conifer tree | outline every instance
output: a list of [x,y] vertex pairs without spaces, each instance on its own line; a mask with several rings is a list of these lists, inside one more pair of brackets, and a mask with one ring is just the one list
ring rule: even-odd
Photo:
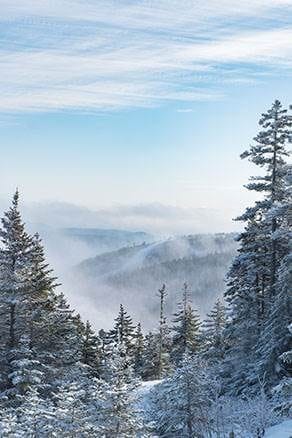
[[91,327],[90,321],[86,321],[86,323],[82,331],[82,353],[81,362],[88,366],[93,376],[97,377],[100,373],[101,361],[101,357],[99,352],[100,346],[100,340],[95,334]]
[[134,339],[134,344],[133,365],[133,369],[136,375],[141,377],[143,368],[145,350],[144,341],[144,337],[142,332],[141,325],[142,324],[138,323],[135,333]]
[[[24,438],[27,437],[54,437],[56,432],[55,425],[56,410],[51,400],[47,398],[45,399],[41,398],[36,388],[31,388],[27,393],[21,405],[16,409],[17,417],[17,431],[19,435]],[[12,436],[18,436],[17,434]]]
[[255,138],[255,144],[247,151],[242,154],[242,158],[248,157],[251,162],[266,170],[263,175],[251,178],[247,188],[263,195],[262,199],[258,200],[253,207],[247,208],[244,214],[237,219],[246,222],[245,229],[237,238],[240,243],[239,252],[228,274],[228,286],[226,297],[230,310],[230,319],[226,331],[226,344],[228,348],[224,362],[225,372],[229,377],[226,382],[231,392],[239,392],[250,386],[252,381],[256,383],[259,377],[259,366],[254,367],[253,363],[258,363],[258,345],[271,314],[274,300],[276,299],[279,268],[288,252],[288,246],[287,239],[283,239],[279,231],[282,225],[283,218],[273,213],[277,206],[283,203],[285,199],[285,178],[287,171],[285,164],[285,159],[288,155],[287,144],[291,134],[292,119],[287,114],[287,110],[283,109],[279,101],[275,101],[270,110],[263,114],[260,120],[260,125],[263,129]]
[[159,343],[158,362],[159,360],[158,367],[158,379],[162,378],[169,369],[170,367],[169,353],[170,347],[170,331],[168,326],[164,308],[165,308],[165,300],[167,293],[165,284],[164,283],[158,291],[159,296],[160,300],[160,307],[159,330]]
[[25,398],[26,394],[34,389],[40,389],[43,377],[42,364],[34,356],[34,354],[30,347],[30,339],[25,335],[23,335],[18,342],[18,347],[14,349],[11,353],[12,360],[10,361],[11,371],[8,377],[11,383],[10,387],[6,392],[9,397],[13,399],[12,403],[15,407]]
[[111,342],[114,346],[123,345],[123,351],[127,358],[127,362],[132,365],[133,363],[134,346],[135,334],[135,327],[133,323],[132,318],[130,317],[122,304],[120,304],[120,308],[119,313],[115,321],[114,328],[110,331],[109,336]]
[[126,357],[123,345],[120,344],[114,351],[112,357],[107,363],[108,369],[107,381],[101,382],[100,393],[101,402],[99,412],[100,410],[99,422],[101,433],[105,438],[127,438],[139,436],[139,432],[144,428],[139,413],[137,410],[136,390],[138,383],[134,378],[130,367],[126,363]]
[[276,206],[270,213],[271,217],[276,217],[280,225],[277,231],[277,241],[287,245],[289,249],[278,270],[277,281],[275,285],[275,293],[271,301],[271,309],[265,323],[260,337],[257,344],[257,360],[254,367],[255,379],[257,373],[264,374],[267,381],[271,386],[275,385],[282,376],[282,367],[279,358],[289,347],[290,337],[287,328],[291,321],[291,312],[292,306],[291,302],[292,268],[292,170],[292,166],[287,166],[286,184],[284,190],[285,195],[283,201]]
[[273,389],[273,393],[277,395],[280,399],[281,404],[282,404],[281,408],[283,412],[288,416],[286,417],[291,417],[292,413],[292,346],[292,323],[290,323],[288,327],[288,331],[289,333],[287,337],[288,343],[287,350],[282,353],[279,358],[279,362],[281,365],[281,378],[278,384]]
[[183,356],[187,351],[191,354],[198,352],[201,346],[200,321],[199,316],[192,307],[190,302],[189,289],[187,283],[185,283],[182,292],[182,300],[179,304],[177,313],[174,314],[173,337],[172,342],[171,357],[173,364],[178,365],[182,360]]
[[50,313],[48,323],[50,331],[50,347],[46,353],[49,354],[50,366],[50,369],[53,375],[49,377],[54,380],[53,387],[58,385],[66,379],[70,381],[75,374],[78,373],[79,366],[82,356],[82,341],[78,321],[74,312],[70,307],[67,302],[64,295],[61,293],[56,296],[56,305],[54,311]]
[[32,239],[25,231],[19,210],[19,194],[17,189],[14,195],[12,205],[2,218],[2,227],[0,230],[0,236],[2,244],[0,251],[0,300],[2,320],[1,329],[1,350],[5,349],[5,345],[11,349],[16,347],[20,336],[26,323],[26,313],[25,309],[28,283],[29,277],[30,259],[32,248]]
[[72,437],[79,436],[85,437],[100,436],[100,429],[98,423],[98,409],[99,405],[98,394],[98,389],[95,390],[95,381],[91,380],[86,377],[86,373],[81,367],[79,376],[73,380],[63,383],[59,389],[55,396],[56,400],[56,409],[54,425],[55,429],[54,429],[58,436]]
[[[284,193],[286,169],[285,170],[286,159],[289,154],[286,146],[291,136],[292,121],[288,114],[286,109],[283,109],[280,101],[276,100],[269,111],[263,114],[259,122],[260,126],[263,128],[255,138],[255,145],[241,155],[242,159],[247,157],[250,161],[259,166],[266,169],[265,175],[253,177],[247,187],[250,190],[258,192],[264,192],[265,196],[263,200],[257,201],[254,208],[247,210],[241,219],[246,220],[254,219],[259,221],[266,212],[274,206],[278,202],[283,202]],[[272,217],[271,219],[265,218],[265,224],[268,228],[270,237],[268,247],[268,254],[270,270],[269,287],[269,293],[273,296],[277,270],[280,261],[283,248],[279,247],[277,240],[273,235],[280,225],[276,217]]]
[[142,379],[146,381],[154,380],[159,379],[159,341],[158,334],[150,331],[145,337],[144,348],[143,364],[141,374]]
[[204,346],[203,347],[203,354],[206,361],[210,364],[216,365],[220,364],[223,359],[226,350],[225,341],[224,331],[226,324],[226,310],[223,304],[220,299],[217,299],[213,308],[202,325],[203,331]]
[[155,387],[153,398],[153,410],[152,414],[158,431],[160,436],[175,437],[186,437],[190,438],[208,436],[209,418],[208,412],[211,403],[209,387],[209,380],[204,366],[197,356],[190,355],[186,352],[183,356],[180,366],[175,371],[172,376],[166,379],[159,385]]

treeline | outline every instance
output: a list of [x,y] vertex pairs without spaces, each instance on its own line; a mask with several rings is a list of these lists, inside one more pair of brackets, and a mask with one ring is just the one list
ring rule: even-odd
[[[263,195],[253,206],[248,208],[238,219],[245,222],[244,231],[237,237],[239,245],[238,253],[227,275],[227,288],[224,301],[217,300],[205,321],[201,320],[191,301],[190,287],[184,283],[175,314],[170,317],[166,316],[167,288],[164,284],[157,293],[157,325],[153,332],[144,333],[139,322],[136,326],[122,304],[111,330],[95,333],[89,322],[84,323],[78,314],[71,310],[63,294],[57,292],[57,281],[45,260],[44,250],[39,235],[30,236],[26,231],[19,210],[19,193],[15,193],[11,207],[4,215],[0,232],[0,372],[0,435],[4,437],[134,437],[159,436],[163,437],[264,436],[265,428],[283,416],[291,415],[292,368],[291,323],[292,255],[291,241],[292,213],[292,168],[286,163],[291,135],[292,118],[277,100],[272,107],[260,120],[261,132],[254,138],[254,145],[242,155],[261,168],[261,176],[253,177],[247,188]],[[160,381],[151,392],[147,405],[137,401],[140,381]]]

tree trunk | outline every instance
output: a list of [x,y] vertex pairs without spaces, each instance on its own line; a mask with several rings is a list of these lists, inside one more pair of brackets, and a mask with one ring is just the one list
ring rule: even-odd
[[9,318],[10,316],[9,327],[9,344],[10,348],[14,348],[16,343],[15,334],[15,324],[16,320],[15,318],[16,308],[16,304],[14,303],[10,305],[10,311]]

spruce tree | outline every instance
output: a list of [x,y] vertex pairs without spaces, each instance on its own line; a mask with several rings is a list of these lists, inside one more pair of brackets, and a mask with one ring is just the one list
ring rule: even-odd
[[[241,155],[242,159],[247,157],[250,161],[266,170],[266,173],[262,176],[251,177],[251,182],[246,186],[250,190],[266,194],[264,199],[256,202],[255,207],[246,211],[242,219],[261,219],[265,213],[278,203],[283,201],[284,193],[286,170],[285,166],[287,157],[289,153],[287,149],[287,144],[291,137],[291,132],[292,122],[291,117],[287,114],[287,110],[282,108],[280,101],[276,100],[269,111],[263,114],[259,122],[260,126],[263,128],[255,138],[255,144]],[[269,237],[268,254],[270,270],[269,281],[269,294],[273,296],[276,279],[276,275],[281,259],[283,249],[279,244],[274,234],[280,224],[276,217],[266,218],[265,223],[269,230]]]
[[159,379],[159,338],[157,333],[149,332],[145,337],[144,347],[143,364],[141,374],[142,380],[149,381]]
[[[39,393],[36,388],[31,388],[28,392],[22,404],[16,409],[17,419],[17,431],[21,437],[52,437],[56,434],[55,424],[56,410],[54,405],[50,399],[45,399],[41,398]],[[18,436],[17,434],[12,436]]]
[[142,324],[138,323],[135,333],[134,342],[133,364],[133,369],[135,373],[135,375],[141,377],[143,368],[144,360],[145,349],[144,342],[144,337],[142,332],[141,325]]
[[79,378],[75,379],[70,382],[64,382],[59,388],[55,396],[56,403],[56,407],[54,425],[54,430],[57,436],[73,437],[77,436],[84,437],[101,436],[98,420],[99,412],[99,408],[98,389],[95,390],[96,381],[88,379],[81,366]]
[[127,438],[139,436],[139,432],[144,428],[137,408],[137,390],[138,383],[133,376],[131,368],[126,364],[126,357],[123,345],[121,343],[113,352],[112,356],[107,363],[107,379],[101,383],[99,396],[101,400],[99,411],[100,413],[99,417],[100,435],[106,438]]
[[161,384],[156,386],[153,393],[153,402],[152,416],[156,425],[157,430],[161,436],[194,438],[195,437],[208,436],[209,416],[208,412],[211,404],[209,383],[209,379],[204,365],[200,360],[197,355],[191,355],[186,352],[183,356],[180,366],[175,371],[172,376],[164,380]]
[[126,355],[128,364],[133,365],[134,346],[135,338],[135,327],[133,323],[132,318],[130,317],[122,304],[120,304],[120,309],[113,328],[109,334],[109,338],[113,346],[124,345],[124,354]]
[[226,310],[223,304],[219,298],[215,303],[213,308],[207,316],[206,320],[202,323],[203,335],[203,355],[206,361],[210,364],[215,365],[219,365],[223,360],[226,348],[225,343],[224,329],[225,329],[227,317],[226,316]]
[[2,245],[0,249],[0,301],[2,321],[1,328],[1,349],[3,353],[6,348],[14,349],[17,346],[19,339],[27,322],[27,315],[26,311],[28,288],[30,269],[30,259],[32,248],[32,238],[26,233],[19,210],[19,193],[16,191],[13,198],[12,205],[2,218],[2,227],[0,230],[0,236]]
[[165,314],[165,301],[167,294],[166,287],[164,283],[158,291],[159,296],[160,300],[160,307],[159,330],[159,341],[158,362],[159,360],[158,367],[158,374],[157,376],[159,380],[166,374],[170,367],[170,360],[169,356],[170,344],[171,343],[170,338],[170,332]]
[[100,341],[98,337],[97,337],[92,329],[90,322],[88,320],[82,330],[82,351],[81,362],[88,366],[92,375],[96,377],[100,374],[101,360],[100,351]]
[[190,355],[199,351],[201,346],[201,338],[200,327],[201,325],[199,317],[196,311],[191,306],[189,289],[187,283],[184,283],[182,293],[182,300],[178,306],[178,310],[174,315],[173,324],[173,335],[171,351],[171,357],[172,361],[176,366],[180,364],[184,355],[188,351]]
[[261,199],[256,201],[254,206],[246,209],[245,213],[237,219],[245,222],[245,230],[237,237],[240,244],[239,252],[228,274],[228,288],[226,294],[226,299],[229,305],[230,320],[227,325],[226,336],[227,353],[224,362],[225,373],[228,377],[226,382],[230,391],[236,393],[248,388],[258,380],[260,370],[258,366],[254,367],[254,363],[258,363],[258,345],[271,314],[274,300],[276,300],[279,269],[288,251],[287,239],[283,239],[279,231],[282,225],[283,218],[272,213],[285,199],[285,178],[287,171],[285,164],[285,159],[288,155],[287,144],[291,135],[292,119],[287,115],[287,110],[283,109],[279,101],[275,101],[270,110],[263,114],[259,122],[262,129],[255,139],[255,144],[247,151],[242,154],[242,158],[247,158],[266,172],[260,176],[252,177],[251,182],[247,185],[248,189],[263,195]]
[[279,364],[281,364],[281,378],[278,384],[273,389],[273,393],[279,397],[281,404],[281,409],[287,417],[291,417],[292,413],[292,346],[292,323],[290,323],[288,327],[288,333],[287,338],[288,342],[287,349],[279,357]]
[[279,358],[289,347],[290,337],[287,328],[291,321],[291,313],[292,309],[291,298],[292,276],[292,176],[292,166],[287,166],[287,175],[285,180],[284,197],[283,201],[276,206],[269,214],[276,219],[280,225],[277,231],[277,240],[289,248],[287,253],[283,259],[277,273],[277,281],[275,285],[275,293],[271,301],[271,309],[265,323],[260,337],[257,344],[257,360],[255,364],[255,373],[265,374],[265,377],[270,386],[275,385],[283,375],[282,366],[283,362]]
[[38,390],[41,388],[43,379],[42,364],[36,358],[30,346],[30,340],[25,334],[19,339],[18,346],[11,353],[11,362],[10,360],[11,371],[8,377],[11,383],[6,393],[12,401],[12,405],[17,406],[20,402],[24,400],[27,393],[33,390]]

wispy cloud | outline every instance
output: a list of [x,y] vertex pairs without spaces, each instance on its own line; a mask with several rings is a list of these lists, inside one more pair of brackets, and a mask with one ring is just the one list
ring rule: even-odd
[[256,68],[260,67],[265,73],[274,70],[292,68],[292,0],[257,0],[241,2],[234,0],[209,0],[200,4],[194,0],[147,0],[136,2],[128,0],[59,0],[55,2],[47,0],[0,0],[1,15],[0,68],[0,88],[1,94],[0,111],[6,112],[72,110],[93,111],[159,105],[166,101],[186,102],[219,98],[225,94],[226,83],[258,80]]

